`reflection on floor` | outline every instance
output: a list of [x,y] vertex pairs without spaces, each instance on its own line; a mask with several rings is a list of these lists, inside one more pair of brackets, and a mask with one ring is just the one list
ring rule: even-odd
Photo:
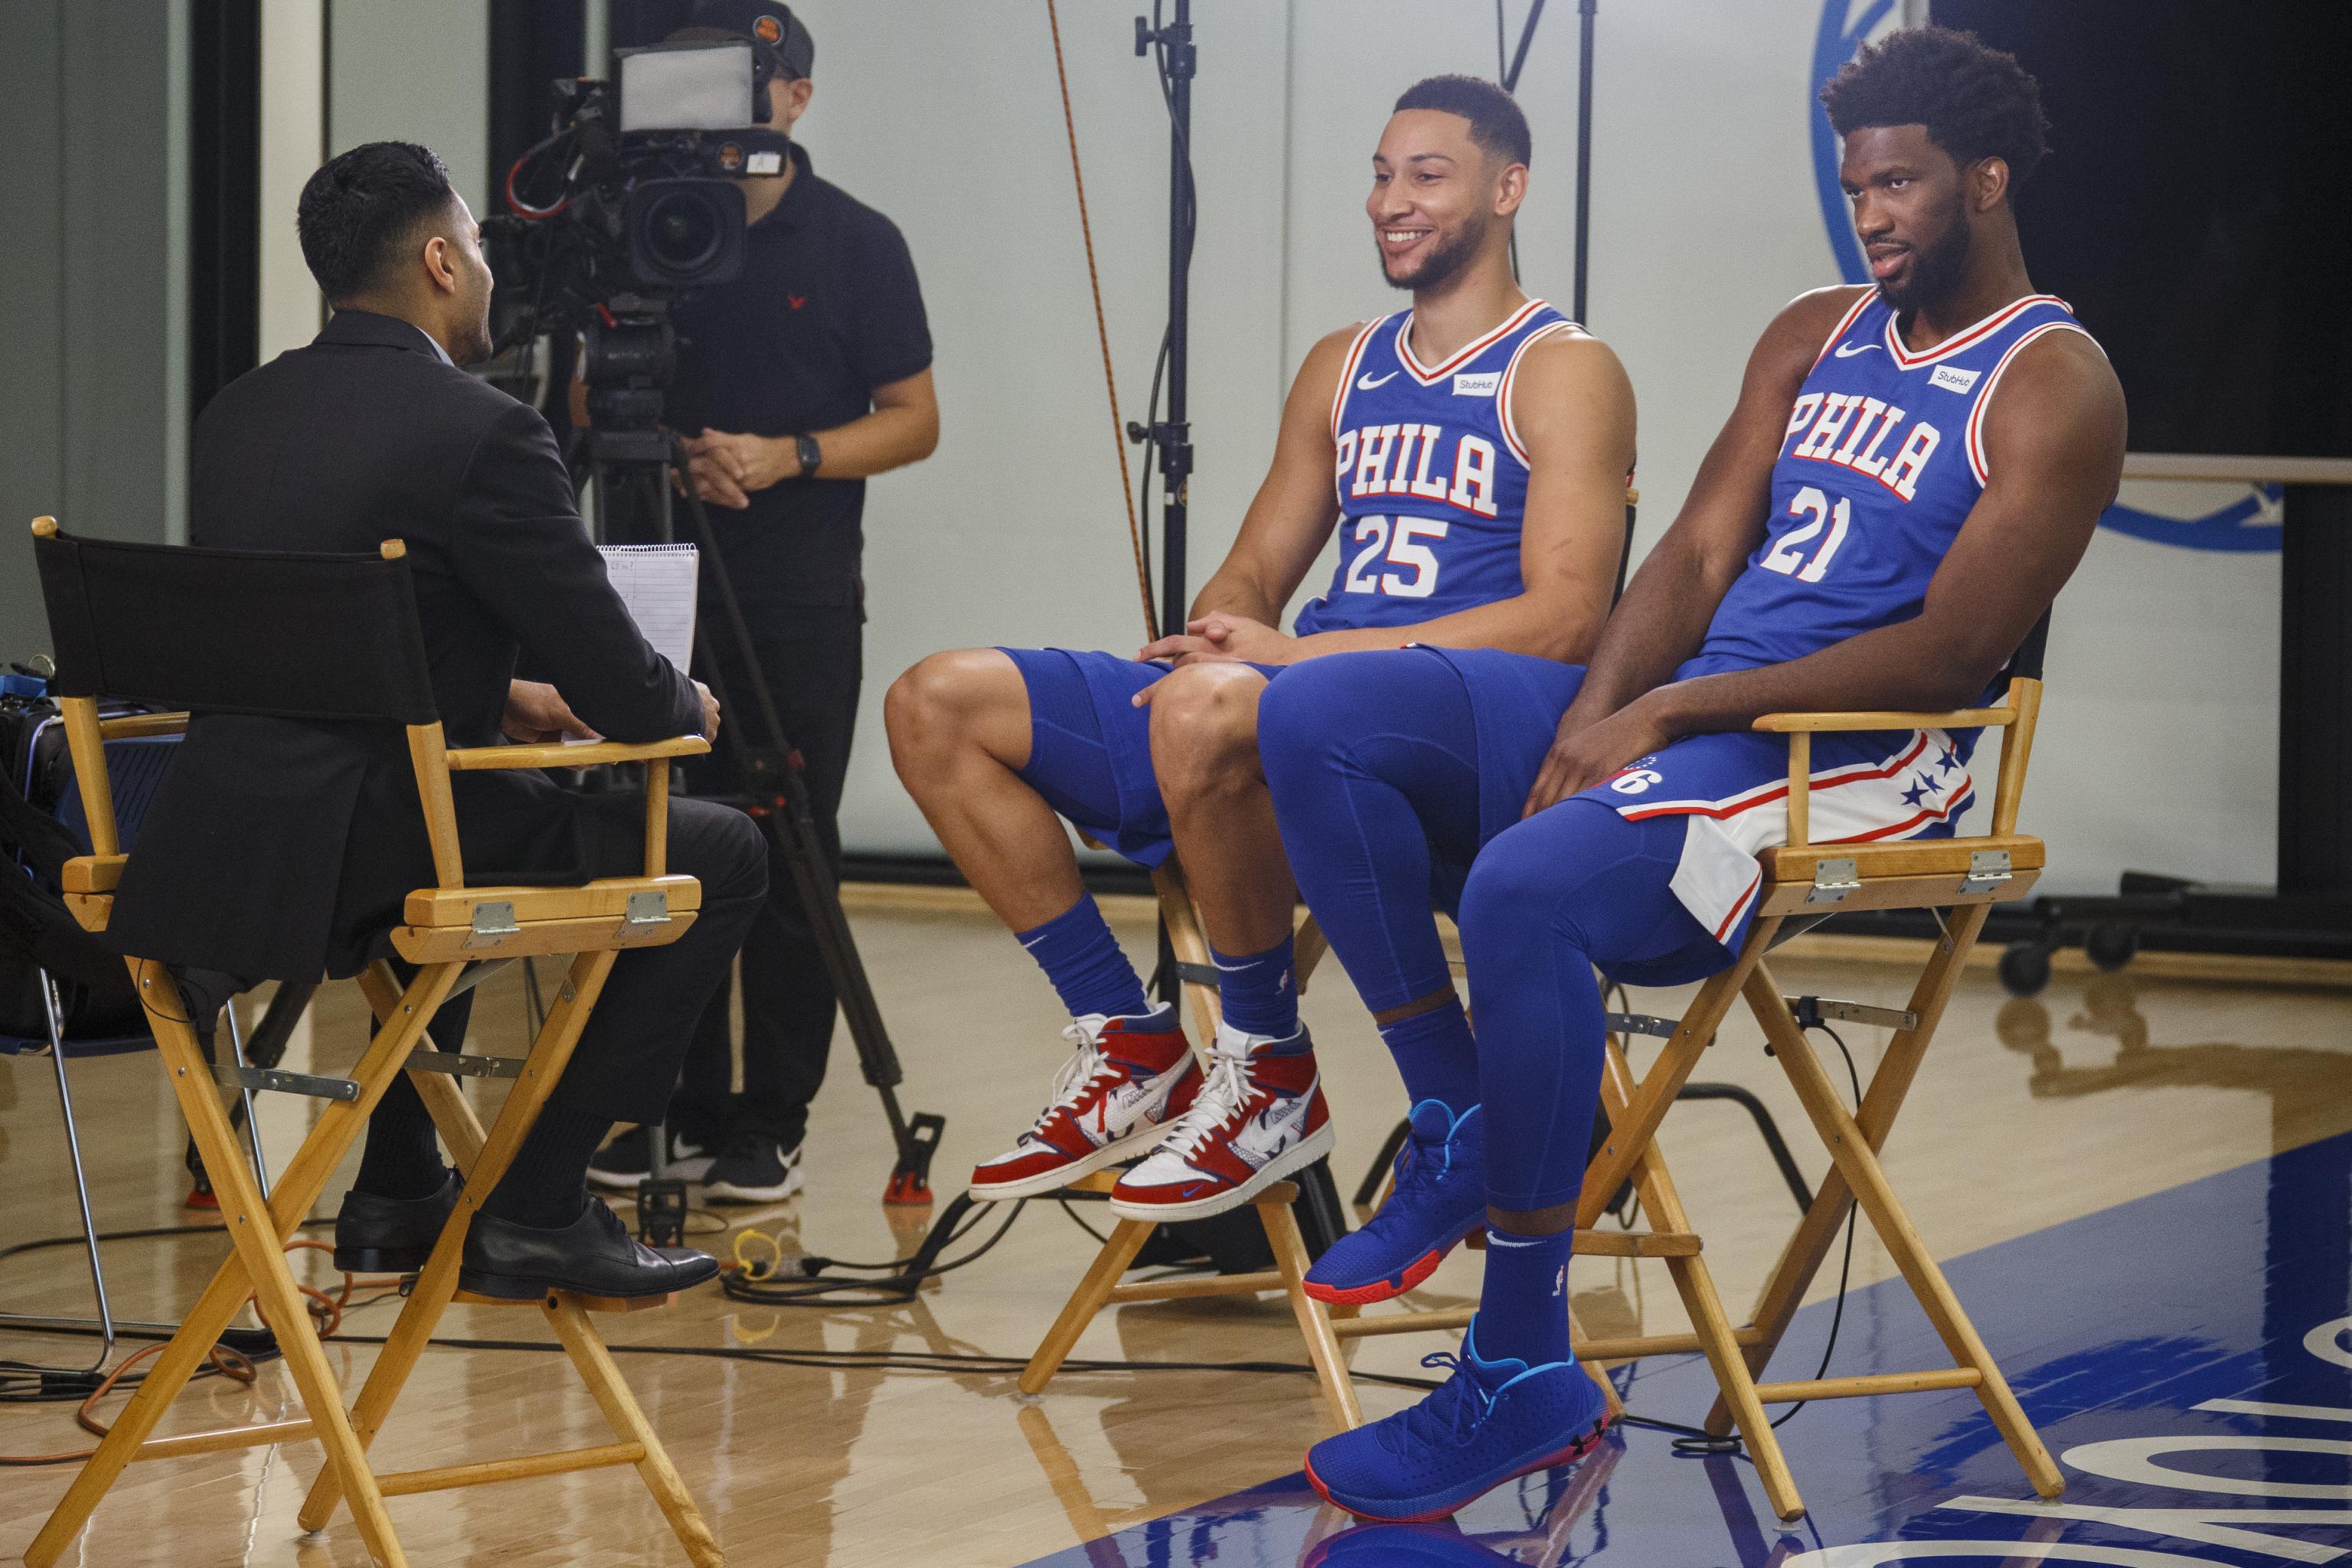
[[[1489,1501],[1465,1521],[1492,1560],[1545,1561],[1534,1535],[1559,1536],[1565,1556],[1683,1568],[1760,1564],[1885,1535],[2137,1542],[2135,1565],[2326,1560],[2341,1547],[2347,1425],[2188,1410],[2210,1397],[2346,1406],[2342,1368],[2301,1348],[2305,1332],[2347,1311],[2342,1134],[2352,1133],[2352,994],[2063,974],[2042,1002],[2011,1003],[1986,972],[1969,972],[1885,1157],[1916,1220],[1953,1279],[2057,1448],[2115,1437],[2275,1431],[2305,1447],[2157,1460],[2287,1489],[2218,1499],[2070,1468],[2069,1507],[2321,1509],[2260,1541],[2147,1531],[1945,1508],[1957,1495],[2029,1496],[1962,1394],[1813,1405],[1783,1429],[1814,1523],[1784,1541],[1738,1461],[1675,1458],[1659,1433],[1635,1432],[1571,1473]],[[806,1311],[739,1306],[709,1290],[603,1326],[737,1568],[1006,1568],[1024,1563],[1293,1564],[1339,1521],[1316,1519],[1289,1477],[1328,1418],[1306,1378],[1252,1371],[1067,1371],[1034,1404],[992,1366],[886,1370],[837,1352],[1029,1353],[1095,1247],[1052,1205],[1033,1204],[990,1254],[901,1305]],[[1051,992],[992,921],[865,901],[853,918],[907,1068],[906,1105],[949,1114],[936,1183],[946,1195],[1033,1116],[1064,1050]],[[301,1445],[135,1466],[100,1509],[80,1549],[82,1568],[359,1568],[367,1559],[347,1521],[304,1539],[293,1520],[319,1453]],[[677,1545],[635,1484],[596,1473],[392,1502],[412,1562],[479,1568],[673,1568]],[[377,1449],[390,1468],[605,1442],[595,1408],[544,1353],[442,1348],[428,1354]],[[810,1192],[792,1204],[697,1221],[777,1236],[785,1250],[884,1259],[908,1247],[908,1216],[877,1204],[891,1161],[875,1100],[841,1041],[809,1134]],[[1669,1116],[1664,1143],[1732,1310],[1743,1311],[1794,1220],[1791,1198],[1743,1111],[1702,1102]],[[183,1224],[182,1130],[151,1053],[73,1067],[102,1228]],[[1273,1298],[1136,1304],[1106,1314],[1078,1343],[1078,1357],[1156,1363],[1299,1363],[1303,1349],[1285,1304]],[[71,1229],[75,1219],[48,1062],[0,1062],[0,1249]],[[1398,1085],[1359,1002],[1334,967],[1305,996],[1340,1140],[1333,1167],[1350,1190],[1401,1110]],[[1834,1371],[1940,1363],[1865,1229]],[[216,1232],[108,1247],[118,1312],[175,1318],[223,1250]],[[1580,1320],[1596,1334],[1679,1329],[1674,1293],[1655,1264],[1585,1258],[1570,1276]],[[1827,1163],[1752,1023],[1727,1025],[1700,1075],[1752,1090],[1789,1134],[1804,1180],[1817,1184]],[[88,1311],[77,1253],[58,1248],[0,1259],[0,1310]],[[1775,967],[1790,989],[1899,1005],[1911,970],[1807,958],[1799,943]],[[179,1432],[274,1416],[292,1396],[274,1364],[253,1393],[208,1381],[166,1423]],[[337,1072],[358,1055],[362,1006],[350,986],[334,986],[285,1066]],[[51,1468],[0,1473],[0,1560],[20,1552],[71,1477]],[[1413,1395],[1360,1374],[1413,1376],[1444,1336],[1392,1336],[1352,1352],[1368,1415],[1394,1411]],[[1705,1412],[1704,1370],[1658,1363],[1635,1369],[1633,1408],[1686,1422]],[[66,1405],[0,1404],[0,1454],[79,1445]],[[477,1005],[474,1048],[509,1054],[520,1046],[524,997],[514,974],[492,979]],[[1444,1562],[1458,1535],[1385,1540],[1341,1529],[1326,1562]],[[354,1388],[396,1307],[357,1310],[329,1357]],[[460,1308],[452,1334],[541,1340],[537,1316]],[[1480,1260],[1457,1253],[1416,1296],[1426,1306],[1473,1300]],[[1819,1355],[1827,1275],[1775,1375],[1802,1375]],[[0,1333],[0,1358],[87,1362],[86,1342]],[[262,1120],[282,1160],[312,1109],[270,1095]],[[1112,915],[1131,952],[1150,952],[1149,920],[1114,900]],[[1688,992],[1642,992],[1635,1011],[1676,1013]],[[1880,1037],[1846,1032],[1866,1078]],[[717,1357],[825,1354],[830,1365]]]
[[[1292,1476],[1044,1558],[1034,1568],[1105,1568],[1216,1563],[1219,1568],[1472,1564],[1674,1564],[1680,1568],[1844,1568],[1925,1561],[1990,1564],[2042,1561],[2155,1568],[2267,1561],[2326,1563],[2352,1549],[2352,1510],[2311,1503],[2352,1500],[2345,1464],[2352,1453],[2352,1136],[2340,1136],[1953,1260],[1948,1270],[2068,1476],[2063,1500],[2036,1499],[1968,1391],[1811,1405],[1781,1432],[1811,1510],[1801,1525],[1778,1528],[1742,1460],[1674,1454],[1665,1433],[1624,1429],[1579,1467],[1525,1479],[1441,1525],[1384,1526],[1351,1522]],[[1940,1350],[1924,1317],[1892,1281],[1868,1288],[1850,1300],[1834,1365],[1843,1373],[1935,1364]],[[1629,1410],[1691,1419],[1713,1392],[1703,1364],[1682,1360],[1621,1370]],[[1811,1364],[1832,1310],[1819,1303],[1803,1313],[1789,1345],[1791,1363]]]

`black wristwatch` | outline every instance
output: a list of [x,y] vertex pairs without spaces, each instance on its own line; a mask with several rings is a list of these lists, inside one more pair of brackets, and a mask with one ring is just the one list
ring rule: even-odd
[[823,459],[820,445],[814,435],[799,434],[794,437],[801,478],[813,478],[817,473]]

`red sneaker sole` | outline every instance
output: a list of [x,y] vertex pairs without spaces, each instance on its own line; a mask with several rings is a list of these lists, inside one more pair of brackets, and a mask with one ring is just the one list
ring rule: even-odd
[[1369,1285],[1344,1289],[1320,1285],[1311,1280],[1301,1281],[1304,1292],[1312,1299],[1332,1305],[1366,1305],[1391,1300],[1408,1292],[1428,1279],[1451,1249],[1450,1246],[1426,1253],[1406,1268],[1397,1283],[1383,1279]]
[[1366,1512],[1335,1498],[1313,1469],[1310,1458],[1303,1466],[1307,1480],[1325,1502],[1360,1519],[1381,1523],[1428,1522],[1448,1518],[1491,1490],[1532,1474],[1580,1461],[1598,1447],[1609,1425],[1606,1418],[1559,1452],[1538,1459],[1502,1478],[1481,1491],[1442,1509],[1417,1513],[1387,1515]]

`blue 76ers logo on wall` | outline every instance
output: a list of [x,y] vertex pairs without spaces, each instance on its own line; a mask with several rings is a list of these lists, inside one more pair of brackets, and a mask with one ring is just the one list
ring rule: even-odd
[[[2102,514],[2099,526],[2137,539],[2180,547],[2230,552],[2279,552],[2279,485],[2252,487],[2252,493],[2233,504],[2200,517],[2178,518],[2116,504]],[[1903,25],[1905,7],[1895,0],[1824,0],[1814,37],[1810,81],[1815,90],[1865,46]],[[1810,143],[1818,195],[1830,245],[1843,281],[1859,284],[1871,281],[1840,181],[1838,140],[1817,98],[1809,104]]]

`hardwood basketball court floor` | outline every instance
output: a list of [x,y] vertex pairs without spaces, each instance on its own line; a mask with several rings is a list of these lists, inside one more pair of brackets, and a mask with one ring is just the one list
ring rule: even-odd
[[[1812,1516],[1783,1533],[1741,1459],[1675,1455],[1664,1433],[1628,1430],[1580,1467],[1505,1488],[1439,1530],[1368,1531],[1318,1508],[1296,1471],[1327,1417],[1311,1379],[1265,1371],[1067,1371],[1035,1402],[992,1365],[930,1371],[725,1357],[892,1351],[1026,1357],[1096,1246],[1055,1205],[1032,1203],[993,1250],[899,1306],[811,1310],[741,1306],[706,1288],[669,1310],[603,1320],[630,1380],[735,1564],[886,1565],[1601,1563],[1678,1568],[1855,1568],[1894,1563],[2322,1563],[2352,1550],[2352,1342],[2334,1326],[2352,1310],[2352,991],[2182,978],[2152,963],[2119,976],[2063,970],[2041,998],[2010,1000],[1985,968],[1965,980],[1885,1156],[1889,1173],[2069,1477],[2065,1499],[2038,1505],[1967,1393],[1811,1405],[1781,1430]],[[958,899],[858,889],[852,917],[907,1070],[906,1104],[949,1117],[934,1181],[943,1202],[1035,1112],[1064,1051],[1052,993],[995,924]],[[143,1464],[126,1473],[79,1546],[81,1564],[327,1568],[367,1562],[348,1520],[305,1540],[293,1517],[319,1460],[310,1445]],[[646,1494],[616,1471],[394,1500],[391,1515],[418,1565],[671,1564],[684,1559]],[[601,1418],[556,1356],[531,1350],[434,1350],[375,1449],[390,1468],[603,1441]],[[872,1261],[903,1254],[924,1221],[880,1205],[892,1152],[845,1037],[809,1134],[810,1192],[788,1204],[696,1219],[761,1229],[791,1250]],[[1759,1284],[1794,1216],[1791,1197],[1736,1106],[1678,1106],[1663,1140],[1734,1311]],[[72,1066],[102,1230],[186,1223],[181,1126],[151,1053]],[[1130,1305],[1104,1314],[1076,1352],[1097,1361],[1299,1363],[1304,1354],[1286,1304],[1272,1298]],[[74,1229],[74,1207],[47,1061],[0,1059],[0,1249]],[[1333,1169],[1349,1190],[1402,1111],[1401,1092],[1363,1010],[1334,965],[1305,997],[1339,1134]],[[1927,1326],[1863,1228],[1832,1371],[1937,1364]],[[217,1230],[106,1248],[118,1315],[173,1319],[224,1250]],[[1593,1333],[1680,1326],[1674,1293],[1654,1265],[1587,1258],[1570,1278],[1580,1318]],[[1738,1017],[1706,1058],[1700,1076],[1748,1087],[1777,1115],[1810,1182],[1827,1165],[1752,1024]],[[0,1260],[0,1310],[84,1312],[89,1292],[78,1249],[55,1247]],[[1790,987],[1895,1006],[1913,970],[1812,950],[1775,964]],[[166,1418],[166,1433],[290,1414],[291,1384],[273,1363],[254,1389],[206,1380]],[[1660,1357],[1618,1373],[1634,1413],[1695,1422],[1712,1391],[1695,1360]],[[352,987],[332,986],[285,1065],[334,1072],[357,1056],[365,1012]],[[20,1552],[72,1475],[62,1468],[0,1470],[0,1556]],[[0,1405],[0,1452],[81,1447],[67,1405]],[[509,974],[483,988],[473,1048],[519,1050],[526,1016]],[[350,1391],[397,1308],[383,1301],[351,1312],[329,1356]],[[548,1342],[537,1314],[457,1308],[445,1328],[456,1337]],[[1356,1372],[1412,1376],[1444,1335],[1360,1341]],[[1814,1363],[1832,1314],[1826,1272],[1776,1366]],[[0,1358],[86,1363],[90,1342],[0,1334]],[[1479,1258],[1457,1253],[1417,1296],[1433,1306],[1474,1300]],[[265,1096],[264,1131],[280,1159],[296,1146],[310,1104]],[[1149,951],[1148,905],[1106,900],[1132,952]],[[1368,1416],[1415,1394],[1362,1379]],[[1866,1079],[1884,1036],[1845,1030]],[[1686,993],[1635,993],[1637,1011],[1675,1013]]]

